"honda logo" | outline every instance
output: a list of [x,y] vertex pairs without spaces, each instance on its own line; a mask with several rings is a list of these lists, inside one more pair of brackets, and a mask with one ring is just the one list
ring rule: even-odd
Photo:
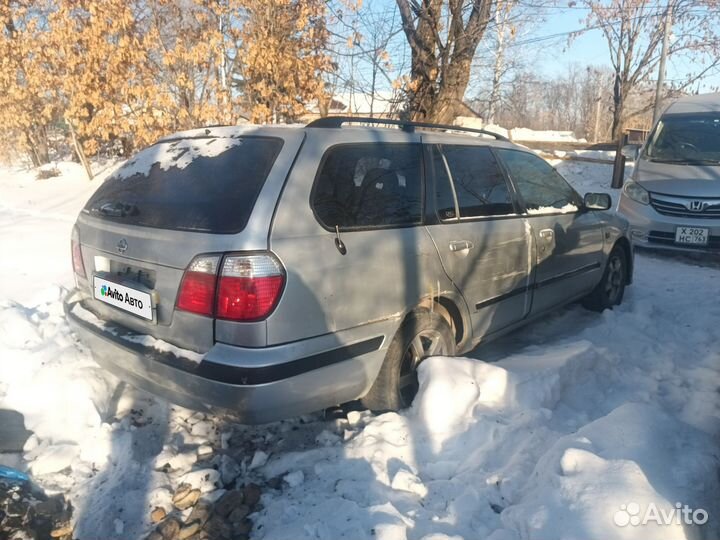
[[707,205],[707,203],[703,201],[699,200],[693,200],[688,203],[687,206],[690,211],[696,212],[700,212],[704,211]]
[[121,254],[123,254],[127,251],[128,247],[128,243],[127,243],[126,239],[121,239],[118,243],[116,247],[117,247],[117,251]]

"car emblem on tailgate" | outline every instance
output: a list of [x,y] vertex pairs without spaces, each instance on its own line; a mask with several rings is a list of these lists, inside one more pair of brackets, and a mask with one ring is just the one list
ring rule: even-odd
[[688,209],[694,212],[700,212],[704,211],[707,205],[708,204],[703,201],[699,200],[692,200],[694,201],[690,201],[687,205]]
[[116,246],[119,253],[123,254],[127,251],[128,247],[128,243],[127,243],[126,239],[121,239]]

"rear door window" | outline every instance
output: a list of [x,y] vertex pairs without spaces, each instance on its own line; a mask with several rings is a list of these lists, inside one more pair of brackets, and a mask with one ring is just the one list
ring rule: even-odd
[[420,144],[403,144],[369,143],[341,145],[330,148],[326,153],[321,163],[312,194],[312,206],[318,220],[327,228],[353,229],[409,225],[420,223],[422,214],[422,173],[421,169],[422,151]]
[[100,186],[85,206],[85,211],[96,217],[132,225],[178,230],[217,233],[237,233],[244,229],[263,185],[283,145],[282,139],[262,137],[236,137],[230,138],[209,137],[175,140],[158,143],[138,153]]
[[482,146],[442,145],[440,152],[435,152],[434,167],[436,174],[436,203],[440,219],[450,219],[456,217],[453,204],[456,199],[460,218],[506,215],[515,213],[512,196],[505,178],[490,149]]

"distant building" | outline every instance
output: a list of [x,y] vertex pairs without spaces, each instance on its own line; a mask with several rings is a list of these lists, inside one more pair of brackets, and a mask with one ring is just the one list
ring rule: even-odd
[[[335,93],[328,104],[327,114],[335,116],[348,116],[386,118],[393,118],[397,116],[402,104],[402,100],[394,91],[379,91],[374,94],[355,92],[345,92]],[[320,108],[316,103],[308,107],[309,111],[302,119],[308,121],[321,117]]]

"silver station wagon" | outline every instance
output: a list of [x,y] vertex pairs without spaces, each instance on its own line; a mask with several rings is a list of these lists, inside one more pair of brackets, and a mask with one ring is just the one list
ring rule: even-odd
[[613,212],[608,194],[579,195],[545,160],[495,134],[477,130],[375,119],[323,118],[303,127],[216,127],[174,134],[139,153],[99,187],[78,217],[71,244],[77,288],[66,299],[67,318],[102,366],[134,385],[193,409],[226,408],[248,423],[262,423],[359,399],[371,410],[396,410],[409,405],[418,389],[417,366],[427,356],[460,354],[569,302],[580,300],[590,309],[601,310],[619,304],[632,275],[633,254],[626,221]]

